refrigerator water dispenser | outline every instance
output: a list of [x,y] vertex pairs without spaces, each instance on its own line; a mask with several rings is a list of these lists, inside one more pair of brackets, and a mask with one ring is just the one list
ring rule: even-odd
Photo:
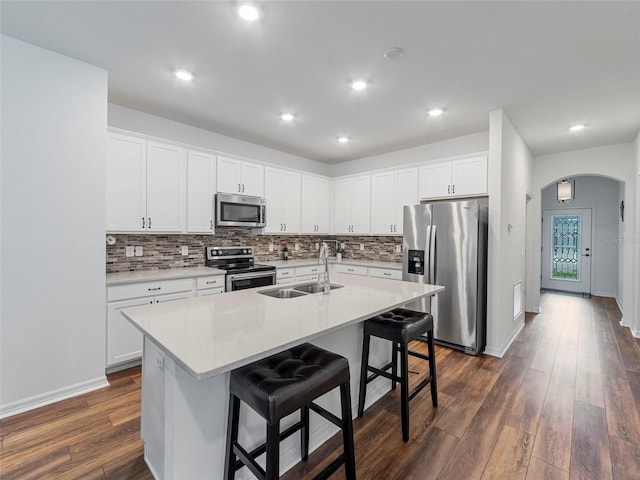
[[425,250],[408,250],[408,273],[418,275],[424,275],[424,262]]

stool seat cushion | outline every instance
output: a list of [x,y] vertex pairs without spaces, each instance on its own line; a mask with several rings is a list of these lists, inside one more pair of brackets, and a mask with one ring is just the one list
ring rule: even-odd
[[433,329],[433,318],[430,314],[399,308],[391,310],[378,315],[367,320],[364,325],[365,333],[390,340],[394,342],[406,344]]
[[346,358],[308,343],[306,343],[236,369],[230,373],[230,391],[262,416],[268,423],[272,423],[310,403],[318,397],[342,384],[349,382],[349,366]]

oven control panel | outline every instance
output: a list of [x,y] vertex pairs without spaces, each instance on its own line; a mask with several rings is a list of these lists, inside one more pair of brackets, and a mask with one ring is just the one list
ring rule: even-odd
[[242,247],[206,247],[206,256],[207,260],[213,259],[228,258],[253,258],[254,247],[240,246]]

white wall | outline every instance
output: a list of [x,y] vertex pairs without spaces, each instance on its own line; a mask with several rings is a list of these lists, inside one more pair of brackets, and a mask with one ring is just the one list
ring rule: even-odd
[[[609,177],[624,183],[625,216],[624,229],[624,236],[621,240],[625,261],[623,271],[618,273],[622,275],[623,292],[622,293],[624,322],[633,320],[635,309],[634,279],[638,268],[634,250],[633,232],[635,232],[635,220],[637,207],[635,197],[634,144],[628,143],[567,152],[536,157],[533,160],[533,168],[531,192],[532,196],[532,211],[539,221],[541,212],[541,190],[559,179],[584,175],[592,175]],[[531,236],[533,245],[527,257],[527,268],[531,273],[530,277],[532,282],[531,288],[528,289],[526,302],[528,311],[538,311],[540,303],[540,253],[541,223],[533,220]]]
[[634,283],[631,293],[633,297],[634,303],[632,307],[635,314],[635,318],[628,318],[627,325],[631,328],[633,335],[640,338],[640,130],[635,139],[633,150],[634,154],[635,198],[635,212],[632,210],[625,210],[625,224],[627,216],[633,218],[635,223],[635,228],[629,232],[633,232],[632,243],[634,247],[633,257],[626,257],[634,259],[632,261],[635,266]]
[[591,294],[601,296],[618,298],[618,253],[621,249],[619,228],[622,228],[619,212],[619,197],[622,185],[617,181],[605,177],[585,176],[574,177],[575,183],[575,199],[567,204],[562,204],[557,201],[556,183],[547,186],[542,192],[542,209],[567,210],[578,208],[590,208],[592,212],[591,279]]
[[213,150],[217,153],[269,163],[288,168],[301,170],[322,175],[329,175],[329,166],[318,162],[233,138],[195,127],[114,104],[108,104],[108,126],[157,137],[185,144]]
[[2,101],[1,164],[1,264],[0,412],[3,416],[105,385],[105,199],[105,162],[107,83],[107,71],[2,35],[1,40]]
[[485,131],[411,148],[342,163],[331,166],[330,176],[335,177],[360,173],[368,171],[412,164],[422,163],[434,160],[472,154],[480,152],[486,152],[489,148],[489,132]]
[[524,324],[524,313],[514,319],[513,310],[513,294],[514,284],[521,281],[526,292],[527,287],[525,273],[525,253],[527,233],[527,194],[529,190],[531,170],[531,154],[518,133],[502,110],[490,112],[489,183],[489,228],[487,322],[487,342],[486,353],[500,357],[504,354]]

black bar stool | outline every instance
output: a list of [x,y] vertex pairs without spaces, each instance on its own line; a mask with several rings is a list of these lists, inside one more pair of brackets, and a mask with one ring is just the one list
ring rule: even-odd
[[[367,384],[379,376],[387,378],[392,380],[392,389],[396,389],[396,382],[400,382],[401,388],[401,415],[403,440],[407,443],[409,436],[409,401],[428,384],[430,384],[433,407],[437,407],[437,395],[435,353],[433,334],[433,317],[429,314],[398,308],[364,321],[364,327],[363,348],[359,396],[358,417],[363,416]],[[371,335],[392,341],[392,361],[379,369],[368,365],[370,340]],[[408,361],[408,354],[429,361],[429,374],[410,394],[408,388],[409,380]],[[428,356],[408,349],[409,342],[417,339],[427,333]],[[401,360],[400,375],[397,375],[397,359],[399,351]],[[374,373],[367,378],[368,372]],[[391,373],[387,372],[391,368]]]
[[[225,480],[234,479],[236,471],[246,465],[257,478],[268,480],[279,478],[279,443],[300,429],[301,435],[301,454],[303,462],[307,460],[309,445],[309,410],[316,412],[342,429],[344,452],[314,478],[326,479],[344,463],[347,480],[356,480],[348,362],[344,357],[322,349],[311,344],[305,343],[232,371],[230,375],[230,394],[225,463]],[[265,419],[267,423],[266,442],[249,453],[237,442],[240,405],[240,401],[244,402]],[[313,402],[316,398],[340,386],[342,418],[337,417]],[[280,420],[297,410],[301,411],[300,421],[280,433]],[[266,469],[262,469],[255,459],[266,451]]]

